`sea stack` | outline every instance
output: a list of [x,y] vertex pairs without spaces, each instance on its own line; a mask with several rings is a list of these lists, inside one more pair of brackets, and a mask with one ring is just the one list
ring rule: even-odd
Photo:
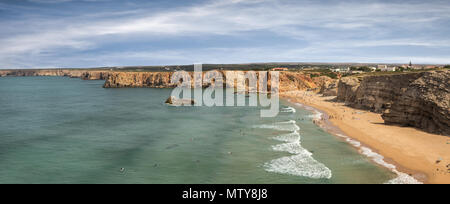
[[195,104],[195,100],[191,99],[179,99],[173,96],[170,96],[166,101],[165,103],[168,104],[176,106],[187,105],[193,105]]

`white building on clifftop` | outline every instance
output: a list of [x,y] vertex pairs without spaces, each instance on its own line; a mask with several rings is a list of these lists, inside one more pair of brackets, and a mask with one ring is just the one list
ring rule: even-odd
[[341,73],[346,73],[350,71],[350,67],[346,67],[348,68],[339,68],[331,69],[331,71]]
[[386,65],[378,65],[378,69],[384,72],[395,72],[397,69],[397,67],[393,66],[395,67],[389,67]]

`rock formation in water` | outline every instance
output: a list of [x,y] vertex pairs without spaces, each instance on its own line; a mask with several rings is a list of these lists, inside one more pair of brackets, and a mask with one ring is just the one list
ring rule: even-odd
[[195,100],[191,99],[180,99],[173,96],[170,96],[166,101],[165,103],[168,104],[176,106],[187,105],[193,105],[195,104]]
[[422,129],[428,132],[446,135],[450,135],[450,70],[443,71],[435,71],[415,73],[398,74],[375,76],[367,76],[358,78],[354,77],[345,77],[340,80],[338,86],[338,93],[337,100],[347,103],[351,107],[370,110],[377,113],[381,113],[386,124],[391,124],[405,126],[410,126]]

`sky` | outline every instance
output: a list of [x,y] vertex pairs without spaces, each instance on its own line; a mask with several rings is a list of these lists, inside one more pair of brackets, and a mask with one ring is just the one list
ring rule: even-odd
[[349,62],[372,63],[405,63],[450,64],[450,1],[446,0],[310,0],[123,0],[0,0],[0,69],[31,68],[60,68],[156,65],[173,65],[203,63],[229,64],[236,63],[271,62]]

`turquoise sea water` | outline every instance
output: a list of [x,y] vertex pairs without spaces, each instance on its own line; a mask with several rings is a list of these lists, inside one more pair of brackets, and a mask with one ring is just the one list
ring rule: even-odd
[[201,183],[373,183],[383,183],[397,176],[388,170],[374,164],[347,143],[327,133],[312,123],[313,113],[296,106],[286,101],[282,101],[281,112],[277,118],[261,119],[258,107],[171,107],[163,104],[172,91],[168,89],[102,89],[103,81],[84,81],[77,79],[58,77],[18,77],[16,78],[0,78],[0,183]]

